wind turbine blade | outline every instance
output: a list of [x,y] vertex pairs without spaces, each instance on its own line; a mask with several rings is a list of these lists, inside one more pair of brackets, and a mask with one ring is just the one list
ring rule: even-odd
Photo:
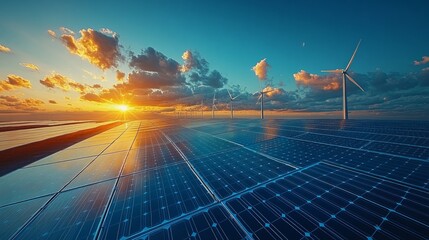
[[353,61],[357,51],[360,45],[361,41],[360,39],[355,50],[349,62],[344,71],[345,71],[347,72],[350,67],[350,65],[351,65]]
[[255,92],[251,95],[255,95],[254,96],[261,93],[260,91],[257,91]]
[[214,92],[213,101],[215,101],[216,91]]
[[366,91],[352,78],[352,77],[346,73],[345,72],[345,76],[358,87],[364,92]]
[[218,110],[217,106],[215,105],[212,106],[217,110]]
[[238,96],[233,97],[233,100],[235,100],[235,99],[243,94],[243,92],[237,95]]
[[230,99],[234,99],[233,98],[229,90],[227,89],[226,89],[230,97]]
[[321,72],[338,73],[342,73],[343,70],[341,69],[336,69],[334,70],[322,70]]

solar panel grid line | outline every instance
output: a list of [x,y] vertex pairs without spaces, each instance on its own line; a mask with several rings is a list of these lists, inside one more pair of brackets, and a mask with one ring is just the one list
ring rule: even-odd
[[[354,195],[358,198],[365,200],[374,204],[389,211],[389,213],[391,212],[395,212],[393,209],[374,201],[374,200],[363,197],[366,194],[372,193],[370,192],[372,191],[361,189],[366,192],[361,196],[362,195],[356,195],[355,193],[351,192],[348,190],[338,186],[339,185],[334,185],[327,182],[325,182],[325,183],[330,185],[347,193]],[[423,225],[425,225],[428,229],[429,227],[429,223],[424,223],[416,219],[411,218],[408,216],[398,212],[396,212],[396,213],[401,215],[409,220],[418,222]],[[382,180],[378,182],[377,185],[381,185],[384,182],[389,180],[381,179],[379,180]],[[368,188],[376,189],[377,187],[375,186],[367,185]],[[408,192],[410,188],[406,186],[407,190],[405,191],[405,195],[409,193]],[[403,201],[405,196],[400,196],[401,202]],[[314,178],[314,177],[308,174],[305,174],[309,177]],[[396,204],[395,208],[401,205]],[[359,173],[359,175],[365,175],[360,173]],[[375,178],[371,176],[367,177],[373,178]],[[347,170],[345,171],[349,171],[351,170]],[[321,181],[320,179],[317,180]],[[337,196],[340,197],[341,199],[341,196]]]
[[[402,135],[389,134],[377,133],[369,133],[367,134],[378,135],[392,136],[399,137],[408,137],[410,136]],[[353,133],[358,132],[358,133],[361,131],[354,131],[340,130],[336,132],[339,133],[346,132]],[[350,138],[351,138],[359,140],[369,140],[365,138],[347,137]],[[403,143],[401,144],[407,145],[419,147],[422,147],[422,145],[409,144],[405,144]],[[297,127],[291,126],[289,127],[300,129],[299,131],[304,131],[301,127]],[[319,130],[324,130],[326,129],[320,128],[310,128],[308,129]],[[326,134],[324,135],[338,136],[340,135],[332,134]],[[386,141],[380,141],[382,142],[391,143],[393,142]],[[285,126],[278,125],[279,128],[281,128]],[[324,134],[319,132],[319,133],[316,134]],[[261,127],[264,128],[268,128],[266,127]],[[362,133],[367,133],[365,132],[361,132]],[[421,138],[423,137],[419,137],[417,138]]]
[[[299,167],[297,167],[292,164],[280,159],[274,157],[260,152],[254,150],[246,147],[246,146],[243,145],[217,136],[206,133],[208,135],[224,141],[234,144],[242,148],[255,153],[264,157],[268,158],[272,160],[288,166],[296,169]],[[197,131],[199,130],[196,130],[192,129],[192,130]],[[205,132],[201,132],[203,133]]]
[[[112,190],[108,198],[106,206],[102,214],[101,218],[95,231],[97,233],[94,235],[94,239],[98,239],[103,229],[107,214],[111,206],[113,197],[117,189],[117,186],[123,170],[128,157],[129,151],[131,149],[132,143],[130,144],[130,148],[127,153],[127,155],[123,161],[121,168],[118,175],[115,180]],[[134,138],[133,141],[134,142],[138,132],[137,130]],[[140,127],[141,123],[141,121],[139,124]]]
[[[312,141],[310,140],[300,139],[293,137],[279,136],[277,137],[282,138],[294,140],[298,141],[307,142],[329,146],[337,147],[342,148],[355,150],[368,152],[372,153],[376,153],[380,154],[385,155],[396,157],[411,159],[411,160],[424,161],[425,159],[418,158],[407,156],[400,155],[389,153],[372,150],[366,149],[360,149],[351,147],[336,145],[328,143]],[[266,140],[269,141],[271,140]]]
[[[405,182],[399,180],[384,176],[361,170],[351,167],[349,167],[345,165],[341,165],[330,161],[324,160],[323,163],[334,167],[339,168],[350,171],[365,175],[382,180],[387,180],[393,183],[401,185],[405,187],[409,187],[419,191],[425,192],[429,190],[420,186]],[[410,175],[412,174],[411,172]]]
[[[337,184],[331,184],[328,182],[324,182],[329,185],[330,185],[332,189],[337,189],[339,188],[335,185]],[[307,175],[311,178],[312,178],[317,181],[324,181],[320,179],[318,179],[310,175]],[[360,197],[362,196],[355,195],[355,199],[364,199],[368,201],[367,199]],[[341,210],[338,212],[342,212],[346,207],[344,207],[343,205],[341,209],[339,205],[338,209]],[[327,194],[331,194],[329,193],[330,191],[328,190],[324,192]],[[299,205],[297,208],[295,204],[295,208],[299,210],[300,209]],[[297,186],[294,187],[298,189],[301,186]],[[306,200],[308,204],[308,199],[304,198],[303,200]],[[333,172],[337,172],[340,170],[336,169],[338,170],[332,171]],[[294,174],[299,174],[298,172],[294,172]],[[349,180],[352,180],[354,178],[349,178]],[[301,181],[306,182],[304,179]],[[316,196],[319,198],[320,196],[321,195]],[[340,198],[342,197],[340,196],[336,196]],[[416,220],[414,219],[410,219],[414,221]],[[366,235],[360,235],[363,237]],[[342,189],[343,191],[346,189]],[[305,205],[305,201],[303,201],[304,203]],[[357,177],[357,175],[354,176]],[[364,189],[361,190],[364,191]],[[293,192],[292,189],[291,192]],[[352,201],[351,204],[353,204]],[[345,205],[348,206],[348,205],[349,204]],[[310,169],[312,168],[307,168]],[[336,215],[335,213],[334,216]],[[295,223],[298,224],[300,223]],[[259,189],[261,189],[260,187]],[[353,194],[352,192],[351,194]],[[381,182],[380,183],[381,185]],[[311,203],[311,200],[310,201]]]
[[[71,182],[82,172],[94,161],[95,161],[96,158],[95,158],[91,161],[79,172],[62,187],[55,193],[50,198],[44,205],[40,208],[16,231],[11,237],[11,239],[16,239],[19,235],[31,222],[35,220],[46,207],[58,196],[63,189],[65,189],[67,185]],[[111,142],[111,144],[123,134],[126,130],[124,130],[118,137]],[[103,152],[99,153],[102,154],[102,153]],[[106,148],[107,149],[108,145]]]
[[191,162],[188,160],[186,156],[174,142],[163,132],[163,134],[168,141],[173,145],[185,161],[197,178],[203,185],[205,189],[206,189],[216,202],[220,202],[225,208],[230,215],[240,227],[246,234],[247,239],[252,239],[251,236],[248,231],[244,227],[241,222],[238,221],[233,215],[230,209],[226,207],[226,205],[220,201],[220,199],[217,195],[203,179],[201,176],[193,166]]

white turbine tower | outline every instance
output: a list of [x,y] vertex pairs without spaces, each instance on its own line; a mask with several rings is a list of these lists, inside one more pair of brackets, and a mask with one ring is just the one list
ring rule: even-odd
[[214,119],[214,114],[215,108],[217,111],[216,100],[216,90],[214,93],[212,104],[212,119]]
[[348,74],[348,71],[353,61],[357,51],[361,42],[361,40],[360,40],[350,60],[345,69],[326,70],[322,70],[322,72],[336,73],[340,73],[342,74],[342,78],[343,98],[343,119],[348,119],[347,97],[346,82],[346,77],[364,92],[365,92],[363,88]]
[[233,101],[243,93],[238,94],[237,96],[233,96],[229,90],[227,88],[228,95],[229,93],[230,103],[231,119],[235,118],[234,117],[233,108]]
[[257,104],[260,100],[261,102],[261,119],[264,119],[264,94],[268,93],[274,90],[266,90],[265,92],[263,88],[261,91],[258,91],[254,93],[254,95],[259,94],[259,96],[257,102]]

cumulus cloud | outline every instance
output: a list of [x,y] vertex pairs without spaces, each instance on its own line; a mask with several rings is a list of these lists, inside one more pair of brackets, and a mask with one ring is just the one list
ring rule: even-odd
[[31,98],[23,99],[21,99],[15,96],[8,96],[0,95],[0,106],[5,107],[8,109],[18,110],[22,110],[31,111],[40,110],[40,106],[44,104],[44,102],[40,100]]
[[180,68],[181,73],[188,73],[190,83],[196,86],[208,86],[212,88],[221,88],[227,83],[228,79],[222,76],[220,72],[216,70],[210,71],[208,62],[203,58],[196,52],[192,52],[188,50],[183,53],[182,58],[184,60],[184,64]]
[[86,29],[83,29],[80,31],[81,37],[76,39],[73,34],[64,33],[61,37],[62,42],[65,44],[70,53],[77,55],[93,64],[103,70],[108,69],[113,67],[117,67],[118,63],[123,57],[120,51],[119,40],[117,35],[107,35],[104,33],[99,32],[90,28]]
[[198,74],[202,75],[206,75],[209,71],[209,65],[207,61],[198,54],[200,53],[194,52],[189,51],[191,50],[187,50],[182,54],[182,58],[184,62],[184,63],[180,68],[181,72],[186,73],[184,72],[188,72],[191,70],[195,70]]
[[57,37],[56,33],[52,30],[48,29],[50,30],[47,30],[48,34],[51,38],[56,39]]
[[314,89],[325,90],[329,91],[330,90],[338,90],[341,86],[339,75],[331,74],[332,75],[321,76],[316,74],[312,74],[305,71],[306,70],[301,70],[300,72],[293,74],[293,76],[295,80],[297,85],[300,86],[309,87]]
[[423,56],[421,61],[416,60],[414,61],[414,65],[422,65],[428,63],[429,63],[429,56]]
[[270,97],[268,98],[273,97],[277,95],[285,94],[285,92],[283,88],[277,88],[269,86],[268,86],[263,89],[263,92],[266,92],[265,96]]
[[39,67],[37,65],[30,63],[20,63],[20,65],[31,70],[35,71],[39,71]]
[[49,103],[53,104],[57,104],[58,103],[54,100],[49,100]]
[[11,51],[11,49],[1,44],[0,45],[0,52],[6,53],[10,53]]
[[74,31],[71,30],[65,27],[61,27],[59,28],[62,33],[65,34],[70,35],[74,35],[75,34]]
[[128,75],[128,83],[124,85],[132,89],[160,88],[168,86],[176,86],[185,84],[185,78],[179,74],[170,75],[170,74],[154,72],[138,71],[134,71]]
[[266,59],[267,58],[263,59],[254,66],[253,66],[251,70],[253,70],[255,74],[258,78],[260,80],[266,80],[267,78],[267,71],[269,66],[266,60]]
[[62,90],[66,92],[72,90],[73,90],[82,94],[83,94],[87,91],[93,87],[87,85],[76,82],[73,80],[67,77],[57,73],[53,72],[42,80],[40,80],[40,83],[46,87],[52,89],[57,88]]
[[121,70],[116,70],[116,80],[120,82],[123,82],[125,77],[125,73],[120,71]]
[[11,74],[9,75],[8,75],[6,80],[4,80],[0,81],[0,91],[15,90],[13,89],[22,88],[31,88],[31,82],[28,80],[24,78],[17,75]]

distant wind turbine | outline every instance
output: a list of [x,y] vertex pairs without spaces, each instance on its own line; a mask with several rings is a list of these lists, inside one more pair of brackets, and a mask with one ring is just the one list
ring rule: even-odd
[[260,100],[261,102],[261,119],[264,119],[264,94],[274,91],[272,90],[268,90],[264,91],[263,89],[260,91],[258,91],[253,94],[255,95],[259,94],[259,96],[257,102],[257,104]]
[[204,118],[204,100],[201,100],[201,118]]
[[227,88],[228,95],[229,93],[230,103],[231,119],[235,118],[234,117],[233,108],[233,101],[243,93],[238,94],[237,96],[233,96],[229,90]]
[[216,91],[214,91],[214,94],[212,104],[212,119],[214,119],[214,112],[215,108],[217,111],[216,100]]
[[357,51],[361,42],[361,40],[360,40],[348,64],[345,69],[326,70],[322,70],[322,72],[337,73],[342,73],[342,77],[343,97],[343,119],[348,119],[347,96],[346,85],[346,77],[364,92],[365,92],[363,88],[348,74],[348,71],[353,61]]

